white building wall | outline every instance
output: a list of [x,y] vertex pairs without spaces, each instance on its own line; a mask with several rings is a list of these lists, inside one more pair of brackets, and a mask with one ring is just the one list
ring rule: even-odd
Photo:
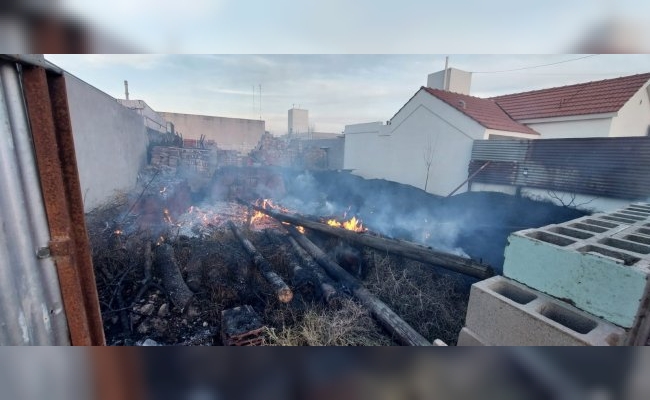
[[472,74],[473,73],[453,68],[447,68],[446,82],[447,89],[445,89],[445,70],[440,71],[428,75],[427,80],[427,87],[444,90],[457,93],[469,95],[470,91]]
[[610,129],[612,117],[607,118],[589,119],[572,119],[548,122],[535,122],[519,121],[541,134],[540,139],[567,138],[602,137],[608,137],[610,134]]
[[613,118],[611,126],[610,136],[614,137],[629,136],[645,136],[650,134],[650,83],[646,83],[619,111],[617,116]]
[[539,139],[540,135],[529,134],[525,133],[517,132],[506,131],[493,129],[486,129],[482,139],[489,140],[495,140],[495,136],[500,139],[504,136],[508,138],[517,139]]
[[292,108],[293,109],[288,110],[288,134],[302,134],[307,133],[309,129],[309,125],[308,110]]
[[119,191],[128,191],[135,186],[138,173],[146,162],[146,151],[148,143],[147,134],[142,117],[135,111],[122,106],[112,97],[70,74],[66,74],[66,87],[82,193],[84,201],[84,210],[87,212],[103,204]]
[[[398,112],[388,126],[377,123],[352,125],[346,126],[344,168],[353,169],[355,174],[369,178],[381,178],[418,187],[424,189],[426,178],[425,156],[430,143],[432,150],[432,160],[427,191],[436,195],[446,196],[466,179],[474,139],[482,139],[486,129],[457,110],[425,92],[420,91]],[[456,193],[467,191],[465,186]]]

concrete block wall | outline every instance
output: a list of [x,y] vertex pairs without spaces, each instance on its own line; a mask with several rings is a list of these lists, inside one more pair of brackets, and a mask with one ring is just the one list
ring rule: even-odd
[[650,270],[650,204],[636,203],[615,212],[592,215],[560,224],[516,232],[510,236],[508,246],[505,251],[504,275],[535,289],[574,305],[580,309],[625,328],[633,327],[640,306],[646,294],[646,287]]
[[626,334],[625,330],[608,322],[593,316],[554,298],[504,277],[496,276],[472,285],[465,326],[459,335],[458,346],[497,345],[521,345],[525,346],[536,345],[563,346],[610,346],[622,344]]
[[121,105],[112,97],[70,74],[65,73],[67,95],[79,175],[84,204],[84,210],[88,212],[104,204],[119,192],[126,192],[135,187],[139,171],[147,164],[147,148],[149,141],[143,117],[136,112]]

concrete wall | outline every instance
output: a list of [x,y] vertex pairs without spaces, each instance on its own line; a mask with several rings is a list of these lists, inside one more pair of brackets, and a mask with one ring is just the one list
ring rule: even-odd
[[610,129],[612,121],[611,117],[595,119],[570,119],[558,120],[550,122],[523,122],[528,126],[541,134],[541,139],[564,138],[604,137],[610,136]]
[[[558,205],[567,204],[572,203],[577,208],[590,211],[599,212],[610,212],[625,207],[634,202],[633,200],[628,200],[577,194],[559,191],[552,191],[534,188],[522,187],[521,191],[521,195],[530,198],[542,200],[548,200]],[[513,196],[517,190],[516,186],[479,183],[472,183],[471,187],[471,191],[488,191],[505,193]]]
[[206,140],[214,140],[219,148],[225,150],[235,150],[243,153],[247,153],[254,148],[258,143],[265,131],[265,121],[200,115],[174,113],[168,112],[159,112],[160,115],[168,121],[174,124],[176,132],[180,133],[184,138],[193,139],[199,139],[202,134],[206,136]]
[[134,188],[139,170],[146,163],[146,152],[148,141],[143,118],[137,113],[122,106],[112,97],[70,74],[66,74],[66,85],[78,166],[85,211],[89,211],[105,202],[118,191],[126,191]]
[[337,137],[339,138],[327,139],[322,139],[306,140],[301,142],[304,149],[312,148],[325,149],[327,154],[326,164],[325,168],[337,170],[338,169],[343,169],[344,165],[344,149],[345,141],[343,137]]
[[124,106],[135,111],[144,118],[145,125],[150,128],[159,132],[166,133],[167,131],[167,121],[158,113],[151,108],[147,103],[142,100],[133,100],[117,99],[118,102]]
[[646,83],[619,111],[617,116],[613,118],[611,126],[610,136],[614,137],[625,136],[645,136],[650,134],[650,83]]
[[389,172],[385,161],[390,154],[389,149],[389,144],[391,140],[390,135],[381,135],[379,131],[383,131],[383,126],[381,122],[375,122],[350,125],[345,127],[344,165],[343,169],[352,169],[353,173],[367,179],[378,178],[385,178]]
[[[473,141],[484,137],[485,128],[476,122],[442,101],[421,90],[395,115],[388,125],[375,123],[345,126],[345,146],[344,169],[353,169],[353,173],[368,178],[381,178],[418,187],[424,189],[427,171],[425,163],[427,148],[432,147],[432,164],[430,170],[427,191],[439,195],[447,195],[466,179]],[[465,191],[466,187],[461,189],[457,193]]]

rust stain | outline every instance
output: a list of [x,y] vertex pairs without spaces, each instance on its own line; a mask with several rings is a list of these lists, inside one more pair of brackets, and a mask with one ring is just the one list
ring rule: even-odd
[[48,75],[43,68],[25,66],[23,70],[23,87],[33,138],[42,192],[45,204],[51,240],[50,244],[58,275],[72,343],[74,345],[104,345],[105,341],[101,320],[88,239],[85,224],[71,128],[68,111],[64,78],[59,75]]

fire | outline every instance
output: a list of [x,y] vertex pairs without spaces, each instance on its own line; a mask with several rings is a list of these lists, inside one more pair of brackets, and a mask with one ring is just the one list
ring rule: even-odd
[[352,217],[350,220],[343,222],[343,228],[349,230],[360,232],[364,231],[364,229],[361,223],[361,221],[356,219],[356,217]]
[[302,234],[305,234],[305,228],[301,226],[298,226],[296,227],[298,231]]
[[340,222],[334,219],[330,219],[325,222],[330,226],[342,228],[356,232],[363,232],[367,230],[367,229],[363,227],[362,222],[355,217],[352,217],[349,221]]
[[257,206],[266,209],[270,209],[277,210],[283,212],[289,212],[289,210],[288,209],[275,204],[269,199],[258,199],[255,203]]
[[265,214],[259,211],[256,211],[254,215],[252,216],[250,221],[251,223],[251,224],[263,219],[268,216]]

